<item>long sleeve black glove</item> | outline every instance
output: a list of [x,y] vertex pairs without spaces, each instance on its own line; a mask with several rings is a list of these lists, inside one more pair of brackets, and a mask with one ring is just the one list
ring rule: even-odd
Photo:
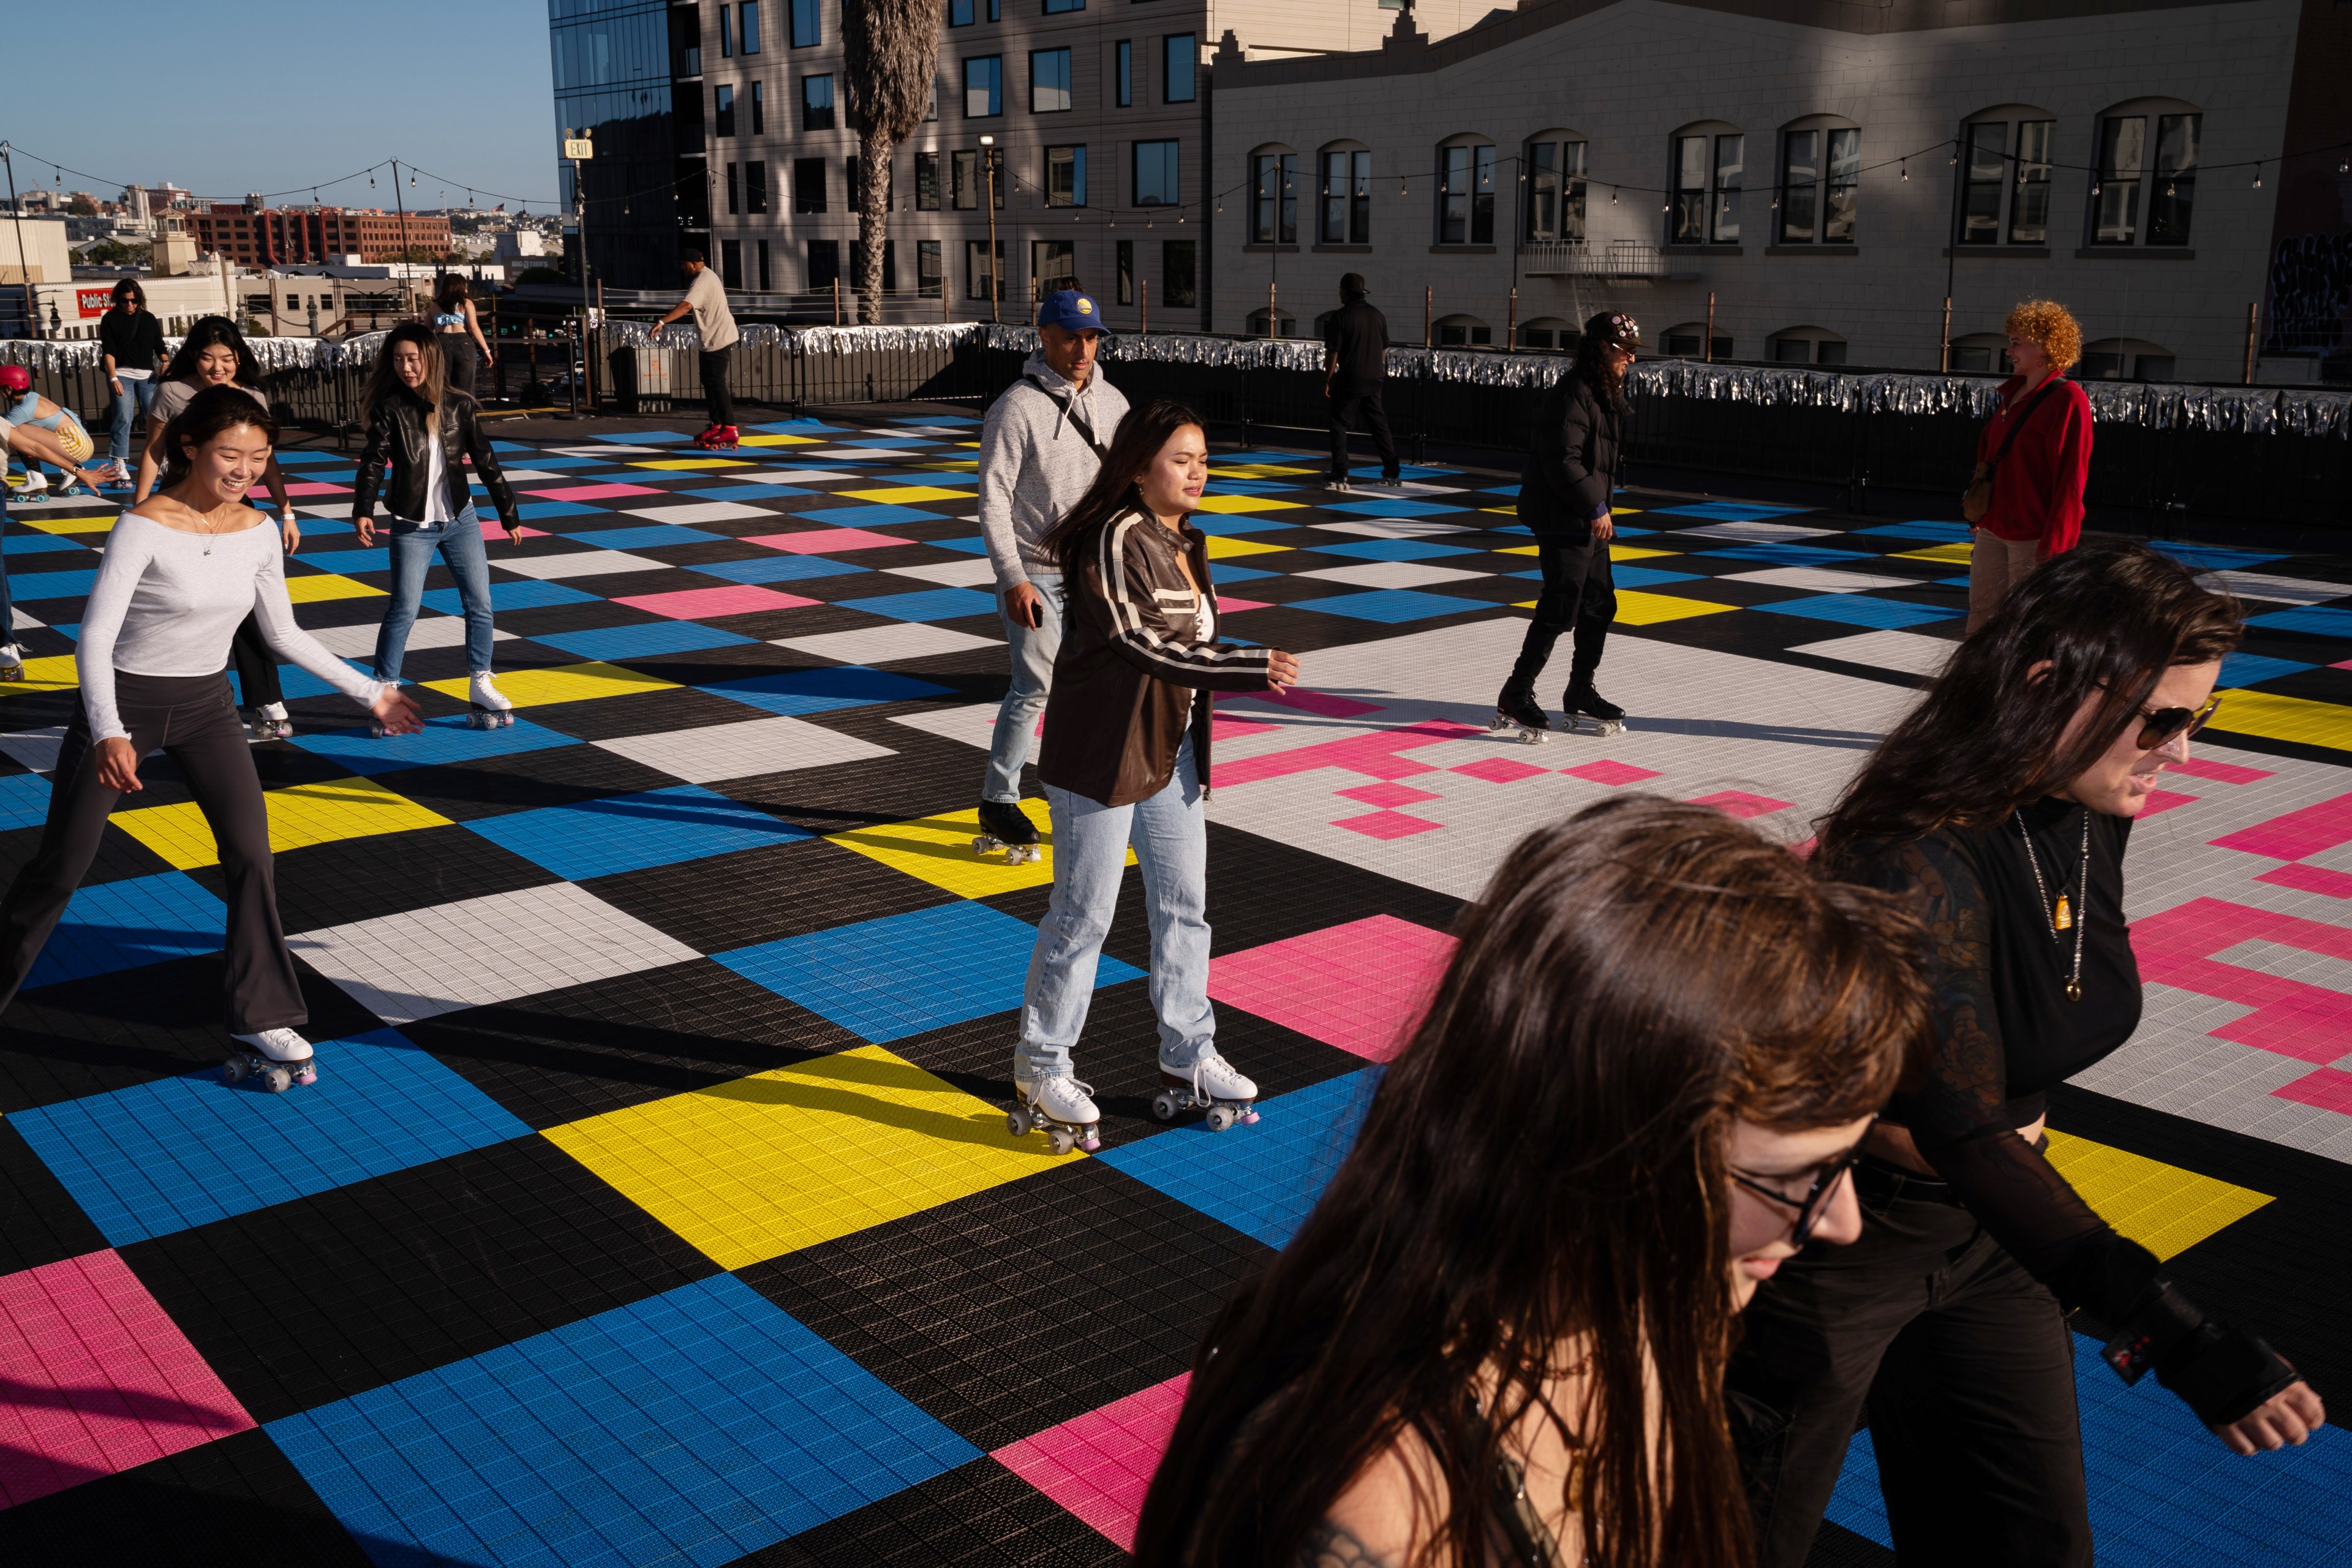
[[2102,1352],[2104,1359],[2130,1384],[2152,1369],[2161,1384],[2180,1397],[2208,1426],[2226,1426],[2242,1419],[2301,1379],[2298,1373],[2257,1336],[2208,1317],[2166,1280],[2156,1279]]

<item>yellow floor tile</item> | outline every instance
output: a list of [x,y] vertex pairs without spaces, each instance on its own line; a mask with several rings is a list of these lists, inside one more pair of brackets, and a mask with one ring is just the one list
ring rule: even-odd
[[1217,477],[1245,479],[1254,479],[1277,476],[1311,475],[1318,470],[1311,467],[1299,467],[1264,465],[1239,465],[1235,466],[1213,466],[1211,469],[1212,481]]
[[110,531],[114,521],[114,515],[96,515],[69,517],[26,516],[20,501],[12,514],[17,522],[41,531],[56,534],[105,532]]
[[[676,688],[678,684],[598,660],[562,668],[499,671],[499,689],[518,709]],[[423,683],[427,688],[464,700],[468,697],[469,681],[466,677]]]
[[927,501],[955,500],[971,500],[976,499],[974,490],[916,486],[834,492],[853,499],[879,503],[910,504]]
[[[828,840],[960,896],[976,899],[1052,883],[1053,868],[1049,810],[1043,799],[1022,801],[1023,809],[1041,835],[1041,858],[1009,867],[1001,853],[980,857],[971,847],[979,831],[977,808],[832,835]],[[1130,848],[1127,864],[1136,863]]]
[[1514,517],[1517,516],[1517,508],[1515,504],[1507,507],[1487,507],[1477,509],[1482,511]]
[[548,1130],[546,1137],[725,1268],[733,1269],[881,1225],[1086,1156],[1052,1156],[1041,1133],[1013,1138],[1003,1112],[879,1047],[866,1047]]
[[2271,1196],[2055,1130],[2050,1132],[2049,1160],[2095,1210],[2122,1234],[2166,1259],[2179,1254],[2273,1201]]
[[1209,494],[1202,497],[1198,507],[1199,510],[1214,514],[1238,514],[1266,510],[1299,509],[1304,503],[1255,496]]
[[[937,458],[908,465],[913,468],[949,472],[962,472],[976,471],[977,465],[976,459],[951,459]],[[960,493],[970,494],[973,492],[966,491]]]
[[385,590],[371,586],[338,574],[291,574],[286,579],[289,601],[298,604],[369,596],[388,596]]
[[[368,779],[355,777],[265,792],[273,853],[308,846],[446,825],[450,820]],[[218,863],[217,845],[197,805],[190,802],[117,812],[111,820],[175,868],[183,870]]]
[[[1734,610],[1739,606],[1700,601],[1671,595],[1621,589],[1617,592],[1618,608],[1616,621],[1631,625],[1646,625]],[[1517,603],[1514,607],[1534,610],[1538,601]]]
[[1207,540],[1207,554],[1212,560],[1281,552],[1290,547],[1260,542],[1238,537],[1213,536]]
[[1539,553],[1539,546],[1531,544],[1524,546],[1505,547],[1493,552],[1514,555],[1535,556]]
[[[1612,562],[1629,561],[1680,553],[1677,552],[1612,542],[1610,546],[1610,554]],[[1539,547],[1535,545],[1507,547],[1495,552],[1506,554],[1533,556],[1539,554]]]
[[739,459],[714,458],[684,458],[635,462],[625,465],[654,470],[689,470],[756,466]]
[[76,689],[79,685],[75,658],[72,653],[24,659],[24,678],[21,681],[0,684],[0,695],[15,695],[40,691]]
[[2229,691],[2210,724],[2213,731],[2253,735],[2352,751],[2352,707],[2260,691],[2235,689]]
[[1968,564],[1971,562],[1972,543],[1965,542],[1939,544],[1917,550],[1898,552],[1891,558],[1919,560],[1951,564]]
[[809,444],[824,444],[819,437],[784,434],[768,434],[742,437],[739,444],[745,447],[779,447]]

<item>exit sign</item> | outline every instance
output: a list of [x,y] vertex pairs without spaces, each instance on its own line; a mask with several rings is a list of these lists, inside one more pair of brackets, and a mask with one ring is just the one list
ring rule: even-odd
[[563,141],[563,157],[572,160],[583,160],[592,158],[593,151],[593,140],[586,138],[568,138]]

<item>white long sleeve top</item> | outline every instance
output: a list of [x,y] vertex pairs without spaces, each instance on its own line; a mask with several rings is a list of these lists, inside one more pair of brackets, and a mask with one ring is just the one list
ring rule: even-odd
[[250,610],[273,650],[362,705],[371,705],[384,688],[337,658],[296,624],[287,589],[279,528],[259,511],[252,527],[214,535],[182,531],[126,511],[113,524],[79,632],[78,671],[92,741],[129,736],[117,710],[114,672],[168,677],[208,676],[225,669],[236,626]]

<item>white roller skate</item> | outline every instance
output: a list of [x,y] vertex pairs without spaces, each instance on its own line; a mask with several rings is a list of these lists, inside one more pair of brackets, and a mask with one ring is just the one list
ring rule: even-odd
[[0,681],[16,682],[25,679],[24,653],[20,646],[13,641],[0,646]]
[[1570,687],[1563,698],[1563,707],[1569,731],[1572,733],[1608,738],[1622,733],[1625,710],[1602,699],[1588,680]]
[[247,710],[246,722],[251,739],[257,742],[284,739],[293,734],[293,727],[283,702],[276,702]]
[[982,832],[971,841],[974,854],[983,857],[1002,850],[1007,866],[1017,866],[1042,858],[1038,832],[1017,803],[983,800],[979,806],[978,824]]
[[1258,1087],[1210,1047],[1204,1047],[1191,1069],[1171,1068],[1163,1058],[1159,1065],[1163,1088],[1151,1102],[1152,1114],[1162,1121],[1171,1121],[1181,1111],[1197,1109],[1205,1110],[1207,1126],[1213,1131],[1223,1131],[1237,1124],[1255,1124],[1260,1119],[1254,1107]]
[[1536,700],[1531,688],[1511,685],[1506,687],[1498,697],[1496,713],[1487,725],[1490,732],[1516,730],[1518,742],[1530,744],[1544,743],[1548,739],[1550,727],[1548,717]]
[[511,726],[513,702],[496,689],[493,676],[488,670],[472,673],[469,681],[469,700],[472,708],[467,719],[469,727],[478,729],[493,729]]
[[48,482],[46,475],[27,468],[21,488],[14,499],[22,503],[44,503],[50,499]]
[[295,1029],[282,1026],[250,1035],[234,1034],[231,1037],[246,1048],[231,1052],[222,1071],[225,1081],[234,1084],[253,1077],[270,1093],[283,1093],[292,1085],[312,1086],[319,1079],[311,1045]]
[[1033,1130],[1045,1130],[1051,1151],[1058,1157],[1080,1149],[1092,1153],[1101,1148],[1097,1130],[1099,1114],[1087,1086],[1069,1077],[1027,1079],[1015,1070],[1016,1106],[1007,1116],[1008,1130],[1014,1137],[1024,1137]]

